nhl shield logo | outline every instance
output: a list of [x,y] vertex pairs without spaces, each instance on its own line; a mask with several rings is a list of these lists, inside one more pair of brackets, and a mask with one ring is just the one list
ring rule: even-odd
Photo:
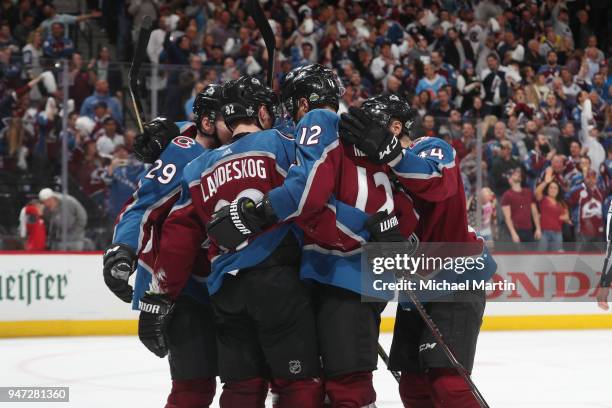
[[295,375],[298,374],[302,371],[301,362],[298,360],[292,360],[290,361],[289,362],[289,371],[290,373]]
[[254,110],[252,106],[248,106],[246,110],[246,113],[248,117],[253,116],[254,112]]

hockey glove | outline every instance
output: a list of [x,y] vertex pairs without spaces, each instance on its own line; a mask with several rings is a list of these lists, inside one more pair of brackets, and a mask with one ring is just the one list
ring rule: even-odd
[[399,221],[395,214],[388,215],[385,211],[380,211],[368,218],[365,225],[366,228],[370,234],[370,242],[402,242],[406,241],[400,230]]
[[128,283],[128,279],[135,270],[137,257],[133,249],[126,245],[122,244],[112,244],[105,252],[103,256],[103,273],[105,284],[118,298],[127,303],[132,302],[133,289]]
[[161,358],[165,357],[168,353],[168,343],[166,339],[165,333],[173,314],[174,308],[174,302],[165,294],[152,293],[146,292],[139,302],[139,310],[141,311],[138,324],[138,335],[141,342],[154,354]]
[[151,163],[155,162],[172,139],[180,135],[180,131],[175,123],[165,118],[159,117],[144,125],[144,129],[143,133],[137,135],[134,142],[134,154],[137,159],[145,163]]
[[206,228],[208,236],[212,239],[220,246],[230,249],[234,249],[251,237],[259,233],[268,227],[277,222],[277,218],[266,195],[263,200],[257,204],[251,199],[243,197],[233,201],[232,203],[222,208],[213,214],[211,220],[207,223]]
[[368,156],[371,161],[377,164],[393,164],[402,156],[402,147],[398,140],[390,131],[374,121],[369,119],[365,113],[357,108],[351,107],[348,113],[342,114],[339,125],[339,134],[342,139],[347,142],[353,144],[360,150]]

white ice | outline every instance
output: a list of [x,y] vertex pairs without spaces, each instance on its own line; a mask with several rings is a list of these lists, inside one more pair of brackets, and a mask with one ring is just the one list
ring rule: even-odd
[[[612,408],[611,361],[612,330],[594,331],[483,332],[479,340],[474,380],[492,408],[601,408]],[[0,408],[54,407],[105,408],[162,408],[170,386],[168,363],[152,355],[141,345],[136,337],[65,337],[59,338],[11,339],[0,340],[0,386],[70,386],[70,403],[0,403]],[[374,377],[379,408],[396,408],[402,407],[394,378],[384,370],[382,361]],[[388,351],[391,341],[391,334],[382,334],[381,342]]]

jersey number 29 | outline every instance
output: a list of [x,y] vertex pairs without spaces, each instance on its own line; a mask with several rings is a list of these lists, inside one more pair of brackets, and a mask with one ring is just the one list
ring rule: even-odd
[[[164,166],[162,161],[158,159],[154,162],[154,166],[150,170],[144,177],[148,179],[153,179],[157,178],[158,182],[162,184],[168,184],[172,179],[176,173],[176,166],[171,163]],[[161,167],[161,175],[156,177],[156,171],[160,169]]]

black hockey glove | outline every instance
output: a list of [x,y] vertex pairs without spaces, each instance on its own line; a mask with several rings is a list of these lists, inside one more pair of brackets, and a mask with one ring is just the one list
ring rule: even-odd
[[168,353],[168,343],[165,334],[167,328],[171,320],[174,309],[174,302],[166,295],[146,292],[139,302],[140,315],[138,325],[138,335],[141,342],[154,354],[161,358],[165,357]]
[[103,276],[106,285],[118,298],[127,303],[132,302],[133,289],[128,283],[128,279],[134,271],[136,267],[137,256],[133,249],[126,245],[122,244],[113,244],[107,248],[103,256]]
[[137,135],[134,142],[134,154],[137,159],[145,163],[151,163],[155,162],[172,139],[180,135],[180,131],[175,123],[163,117],[159,117],[144,125],[144,129],[143,133]]
[[208,236],[221,246],[230,249],[234,249],[250,237],[255,235],[277,222],[277,218],[266,195],[263,200],[257,204],[252,200],[243,197],[233,201],[232,203],[222,208],[213,214],[211,220],[207,223],[206,228]]
[[365,225],[370,234],[370,242],[402,242],[406,241],[400,230],[399,221],[395,214],[388,215],[386,211],[380,211],[368,218]]
[[363,111],[354,107],[350,107],[349,112],[341,115],[339,126],[339,134],[342,139],[347,142],[353,144],[364,153],[376,164],[387,164],[392,162],[402,156],[402,148],[400,142],[390,131],[374,121],[369,119]]

